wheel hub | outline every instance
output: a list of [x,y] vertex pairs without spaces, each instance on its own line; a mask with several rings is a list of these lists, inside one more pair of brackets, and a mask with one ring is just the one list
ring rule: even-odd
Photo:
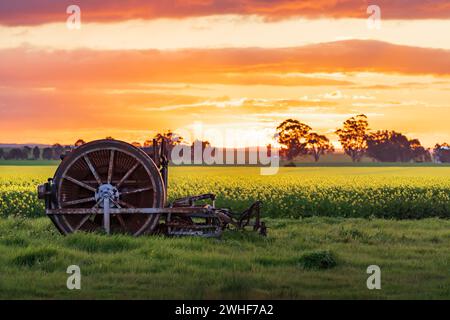
[[97,190],[95,194],[95,196],[96,202],[100,202],[98,206],[103,207],[104,205],[104,200],[106,199],[110,199],[109,205],[111,208],[114,207],[114,202],[117,202],[119,199],[119,193],[118,189],[110,184],[102,184]]

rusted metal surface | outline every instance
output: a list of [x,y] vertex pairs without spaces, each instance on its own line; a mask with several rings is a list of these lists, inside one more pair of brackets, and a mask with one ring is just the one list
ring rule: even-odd
[[166,203],[168,172],[168,150],[163,142],[157,146],[155,139],[149,155],[127,143],[115,140],[99,140],[80,146],[64,157],[53,178],[43,185],[38,186],[38,197],[45,200],[46,213],[61,233],[66,234],[78,231],[95,231],[101,229],[108,233],[129,233],[135,235],[158,233],[173,236],[186,236],[219,237],[226,228],[244,229],[250,227],[264,236],[267,232],[265,224],[260,221],[260,202],[256,202],[239,216],[227,209],[215,208],[215,194],[205,194],[178,199],[169,204]]
[[[110,214],[144,214],[148,215],[157,214],[197,214],[201,217],[208,214],[212,212],[213,210],[207,208],[185,207],[181,207],[179,208],[137,208],[133,209],[125,208],[117,209],[119,208],[114,208],[110,209]],[[77,208],[72,209],[47,209],[46,212],[47,215],[77,215],[96,214],[101,215],[105,210],[97,208],[89,209]]]

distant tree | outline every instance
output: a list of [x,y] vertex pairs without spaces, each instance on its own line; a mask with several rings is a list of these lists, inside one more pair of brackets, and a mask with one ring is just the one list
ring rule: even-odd
[[153,140],[145,140],[144,145],[143,143],[144,148],[147,148],[153,146]]
[[131,144],[137,148],[142,148],[142,147],[141,143],[137,142],[132,142]]
[[114,140],[114,138],[110,136],[108,136],[104,139],[109,140]]
[[426,149],[423,147],[418,139],[413,139],[408,142],[410,142],[410,146],[412,153],[412,157],[415,162],[431,162],[432,160],[431,154],[429,149]]
[[75,142],[74,146],[77,147],[78,147],[86,143],[83,139],[79,139]]
[[448,143],[444,143],[442,144],[436,144],[433,150],[433,155],[437,162],[448,163],[450,162],[450,146]]
[[308,137],[311,127],[305,124],[293,119],[287,119],[280,124],[277,128],[277,139],[278,143],[282,146],[280,154],[284,156],[289,160],[291,160],[297,156],[307,154],[308,150],[307,149]]
[[307,137],[307,153],[313,156],[316,163],[320,160],[320,156],[325,154],[326,153],[330,153],[334,151],[334,147],[326,136],[318,134],[313,132],[314,133],[309,133]]
[[8,153],[6,159],[9,160],[24,160],[26,159],[26,155],[24,153],[22,149],[18,148],[12,148]]
[[38,146],[35,146],[33,149],[33,159],[36,160],[40,159],[40,154],[41,152]]
[[197,139],[191,144],[191,148],[193,149],[195,145],[195,144],[200,143],[201,143],[202,148],[202,152],[206,147],[211,146],[210,142],[208,141],[201,141]]
[[157,133],[154,138],[157,142],[159,145],[164,139],[165,141],[169,147],[169,149],[174,146],[179,144],[183,141],[183,137],[182,137],[175,133],[170,130],[166,132],[161,134],[162,133]]
[[67,145],[63,147],[64,149],[63,153],[64,155],[70,153],[72,150],[73,152],[74,147],[70,145]]
[[3,149],[1,147],[0,150],[0,159],[4,157],[4,153],[5,154]]
[[427,148],[426,150],[427,154],[425,157],[425,161],[423,162],[431,162],[433,161],[431,148]]
[[367,141],[368,148],[367,151],[367,155],[372,158],[378,161],[383,162],[395,162],[399,161],[404,162],[410,161],[412,157],[412,153],[410,148],[409,141],[406,136],[403,135],[394,131],[378,131],[369,135]]
[[268,144],[267,146],[266,144],[267,156],[270,157],[272,156],[272,144]]
[[346,154],[350,156],[353,162],[359,162],[362,158],[367,149],[367,140],[369,127],[366,115],[362,114],[351,118],[345,121],[342,129],[338,129],[336,132],[339,138],[339,140]]
[[427,162],[432,160],[428,150],[423,147],[418,139],[414,139],[410,140],[404,135],[395,131],[386,131],[378,131],[369,135],[367,141],[368,147],[367,154],[374,159],[383,162],[408,162],[412,161],[419,162]]
[[42,154],[42,158],[45,160],[52,160],[54,157],[53,153],[53,149],[49,147],[47,147],[43,149]]
[[28,146],[24,146],[22,150],[24,160],[25,159],[29,159],[32,149],[32,148]]
[[59,160],[63,154],[64,152],[64,147],[61,145],[57,143],[52,146],[53,152],[53,159],[55,160]]

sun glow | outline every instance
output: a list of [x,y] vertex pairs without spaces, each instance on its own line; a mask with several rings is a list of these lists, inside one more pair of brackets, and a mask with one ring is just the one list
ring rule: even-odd
[[49,23],[24,25],[0,24],[0,143],[72,143],[79,138],[90,140],[111,136],[128,141],[144,142],[158,132],[169,129],[182,131],[200,121],[208,129],[221,131],[218,136],[228,136],[223,132],[228,129],[239,133],[228,141],[211,134],[204,137],[219,146],[242,146],[250,144],[264,145],[276,143],[273,138],[276,125],[288,118],[298,119],[310,125],[315,131],[328,136],[334,145],[339,146],[334,132],[348,117],[362,113],[367,114],[372,129],[394,129],[420,139],[424,145],[432,147],[437,142],[450,141],[450,133],[447,122],[450,115],[450,50],[450,38],[441,36],[450,26],[450,20],[425,19],[421,20],[398,19],[383,21],[381,30],[368,30],[365,18],[292,17],[270,20],[264,15],[229,13],[195,17],[156,17],[123,21],[88,21],[78,30],[68,30],[64,23],[50,19]]

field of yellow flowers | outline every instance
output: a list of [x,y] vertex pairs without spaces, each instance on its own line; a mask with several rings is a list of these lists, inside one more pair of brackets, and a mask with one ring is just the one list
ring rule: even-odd
[[[171,167],[169,174],[169,200],[189,195],[212,192],[218,196],[217,205],[223,207],[229,207],[237,211],[242,210],[256,200],[263,201],[263,214],[268,217],[277,218],[295,218],[313,216],[358,217],[372,217],[401,219],[435,217],[450,217],[450,167],[314,167],[280,168],[279,173],[272,176],[260,176],[258,168],[194,167]],[[0,166],[0,216],[22,216],[31,217],[43,215],[43,204],[36,198],[36,186],[52,176],[56,167],[52,166]]]

